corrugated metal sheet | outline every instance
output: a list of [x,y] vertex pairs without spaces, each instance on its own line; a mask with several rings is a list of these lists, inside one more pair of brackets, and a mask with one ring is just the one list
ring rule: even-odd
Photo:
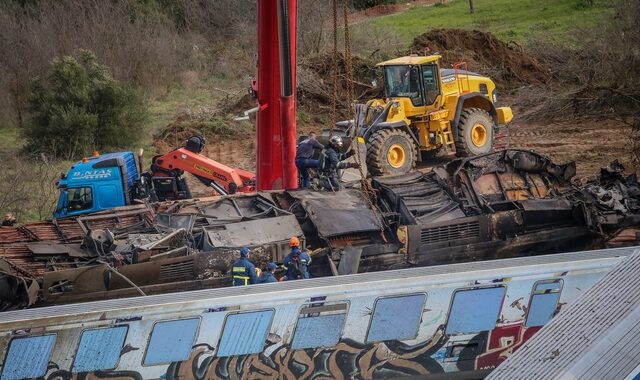
[[620,263],[591,288],[558,315],[535,336],[493,372],[488,378],[492,380],[509,379],[622,379],[631,373],[640,363],[640,252],[636,252]]
[[[85,235],[85,229],[90,228],[109,228],[113,230],[123,230],[140,225],[152,219],[152,210],[138,206],[131,206],[132,211],[114,210],[86,217],[74,219],[66,219],[50,222],[41,222],[31,223],[14,227],[0,227],[0,258],[6,258],[12,263],[31,273],[37,277],[42,277],[46,271],[54,268],[48,268],[47,260],[37,260],[27,246],[30,243],[42,242],[47,243],[80,243]],[[64,269],[77,266],[73,262],[66,263],[62,260],[56,260],[56,269]]]

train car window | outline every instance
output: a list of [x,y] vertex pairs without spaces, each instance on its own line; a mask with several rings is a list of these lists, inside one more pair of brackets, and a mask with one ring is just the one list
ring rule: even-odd
[[274,313],[274,310],[263,310],[265,311],[248,312],[232,314],[228,315],[225,322],[219,344],[217,356],[222,357],[251,354],[262,352],[269,330]]
[[188,359],[195,340],[200,322],[199,318],[186,319],[158,322],[154,325],[145,355],[143,365],[153,365],[164,364]]
[[56,339],[56,334],[27,337],[20,337],[12,339],[9,344],[3,366],[0,378],[3,380],[9,380],[41,377],[46,374],[48,364]]
[[87,372],[101,370],[111,370],[117,367],[126,336],[128,328],[127,326],[120,326],[116,327],[87,330],[82,333],[77,351],[72,368],[73,373]]
[[324,347],[332,347],[339,343],[347,313],[348,307],[348,303],[340,303],[338,304],[326,304],[319,306],[310,305],[303,307],[299,315],[291,345],[292,349],[298,349]]
[[538,282],[534,285],[527,313],[525,324],[526,327],[533,327],[542,326],[551,320],[555,313],[560,296],[562,287],[562,283],[561,279],[556,281],[550,281]]
[[459,334],[474,333],[491,330],[495,327],[503,301],[505,293],[505,287],[494,287],[490,288],[486,288],[463,290],[459,290],[454,293],[453,300],[450,310],[446,328],[446,334]]
[[[379,298],[375,303],[372,317],[367,336],[367,342],[414,339],[417,336],[426,298],[426,294],[416,294],[403,296]],[[402,324],[397,322],[402,320]]]

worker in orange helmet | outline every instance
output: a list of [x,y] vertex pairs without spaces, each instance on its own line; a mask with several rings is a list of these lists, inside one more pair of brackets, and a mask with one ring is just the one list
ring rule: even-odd
[[307,252],[300,249],[300,240],[295,236],[290,239],[289,244],[291,251],[285,258],[284,261],[283,266],[286,272],[285,276],[286,280],[306,279],[310,278],[308,267],[311,262],[311,258]]

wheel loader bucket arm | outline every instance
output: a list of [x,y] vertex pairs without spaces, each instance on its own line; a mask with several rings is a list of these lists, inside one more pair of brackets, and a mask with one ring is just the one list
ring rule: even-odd
[[214,182],[224,187],[227,192],[234,193],[236,189],[240,192],[251,192],[255,191],[255,174],[241,169],[235,169],[211,159],[201,154],[190,151],[185,148],[180,148],[161,156],[154,158],[155,167],[163,171],[181,170],[192,174],[199,178],[203,178]]

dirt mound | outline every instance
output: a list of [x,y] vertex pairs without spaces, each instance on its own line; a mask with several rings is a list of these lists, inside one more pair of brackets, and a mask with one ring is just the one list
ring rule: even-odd
[[488,76],[505,88],[514,88],[521,85],[540,84],[544,83],[551,78],[550,70],[541,63],[536,58],[514,42],[506,43],[498,39],[490,33],[474,30],[452,29],[434,29],[415,38],[411,48],[412,53],[422,54],[438,52],[442,54],[445,67],[458,62],[466,62],[470,71],[479,73]]
[[[298,78],[298,97],[300,106],[308,110],[317,110],[330,111],[334,95],[333,89],[334,73],[333,53],[325,53],[306,58],[300,62]],[[352,56],[352,81],[355,95],[358,100],[370,99],[379,96],[380,89],[374,88],[370,85],[370,68],[374,67],[376,62],[362,58],[358,56]],[[345,116],[349,111],[349,106],[347,98],[347,88],[346,61],[343,54],[338,55],[338,89],[337,93],[338,107],[338,112]]]

